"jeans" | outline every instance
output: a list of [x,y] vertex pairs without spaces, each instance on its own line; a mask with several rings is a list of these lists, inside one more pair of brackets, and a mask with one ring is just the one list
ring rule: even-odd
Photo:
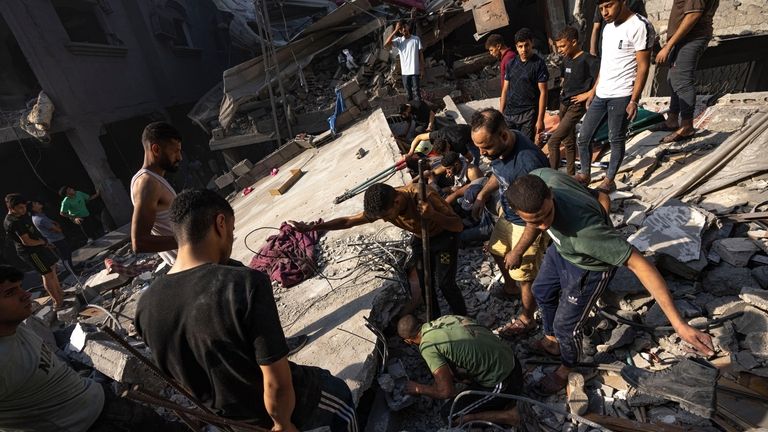
[[[442,316],[436,294],[438,286],[449,306],[452,314],[466,316],[467,312],[466,305],[462,294],[456,282],[457,262],[459,234],[447,231],[430,237],[430,260],[432,277],[431,292],[431,302],[432,316],[428,317],[429,322]],[[422,289],[422,295],[426,303],[426,297],[424,293],[424,278],[422,254],[422,240],[414,235],[411,245],[416,260],[420,285]]]
[[517,114],[513,114],[505,112],[504,114],[505,122],[510,129],[514,129],[519,131],[530,139],[532,143],[535,142],[535,128],[538,115],[537,109],[534,108]]
[[626,112],[631,96],[604,99],[596,96],[590,105],[584,118],[577,142],[581,164],[580,173],[590,177],[592,152],[591,143],[594,136],[604,119],[607,115],[609,134],[609,141],[611,153],[606,177],[610,180],[614,179],[623,160],[625,152],[626,135],[629,122]]
[[402,82],[407,94],[408,101],[415,100],[421,100],[420,91],[420,77],[417,73],[416,75],[402,75]]
[[616,267],[604,272],[584,270],[565,260],[558,252],[553,244],[548,248],[532,290],[541,312],[544,334],[556,337],[560,345],[561,359],[564,366],[573,367],[579,360],[581,353],[581,329],[588,317],[589,313],[615,274]]
[[670,113],[679,115],[682,120],[692,120],[694,112],[696,99],[696,91],[694,81],[694,74],[698,61],[709,43],[709,38],[704,37],[691,40],[675,48],[669,59],[671,65],[668,74],[668,80],[669,84],[672,89],[672,94],[670,100]]
[[566,170],[569,175],[575,175],[575,157],[576,153],[575,130],[576,125],[579,121],[586,111],[584,103],[571,103],[567,106],[561,103],[559,114],[560,120],[559,124],[547,142],[549,153],[550,168],[557,170],[560,166],[561,161],[560,156],[560,144],[562,143],[565,149],[566,161]]

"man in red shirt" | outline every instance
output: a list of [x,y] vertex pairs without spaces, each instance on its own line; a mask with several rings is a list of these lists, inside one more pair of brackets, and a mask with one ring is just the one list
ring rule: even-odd
[[485,47],[492,56],[500,60],[501,84],[503,85],[504,78],[507,64],[516,57],[515,51],[507,46],[502,36],[498,34],[491,34],[485,42]]

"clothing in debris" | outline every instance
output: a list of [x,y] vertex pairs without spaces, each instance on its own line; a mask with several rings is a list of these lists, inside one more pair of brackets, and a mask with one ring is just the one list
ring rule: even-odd
[[251,261],[249,267],[263,272],[269,276],[272,281],[276,281],[286,288],[294,286],[315,274],[315,266],[316,262],[315,247],[321,235],[316,231],[301,232],[297,230],[290,224],[283,222],[280,227],[278,234],[268,237],[265,243]]
[[[157,211],[155,215],[155,219],[151,230],[151,234],[157,236],[172,236],[174,235],[170,219],[170,208],[162,211]],[[173,188],[164,177],[157,174],[147,169],[141,168],[132,178],[130,184],[131,201],[135,207],[135,201],[133,197],[135,191],[134,186],[137,179],[143,175],[148,175],[158,182],[175,198],[177,194]],[[158,254],[169,267],[174,265],[177,255],[177,250],[160,251]]]

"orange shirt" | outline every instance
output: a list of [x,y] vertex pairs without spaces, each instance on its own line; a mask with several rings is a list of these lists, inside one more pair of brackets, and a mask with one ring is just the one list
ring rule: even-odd
[[[422,218],[418,211],[418,184],[410,184],[395,189],[400,193],[406,195],[406,208],[401,214],[392,219],[383,219],[400,228],[415,234],[417,237],[421,237],[421,228]],[[455,215],[449,204],[431,187],[427,187],[427,199],[434,210],[442,214],[449,215]],[[443,232],[443,228],[437,225],[435,221],[430,220],[426,220],[427,226],[427,231],[430,237],[434,236]]]

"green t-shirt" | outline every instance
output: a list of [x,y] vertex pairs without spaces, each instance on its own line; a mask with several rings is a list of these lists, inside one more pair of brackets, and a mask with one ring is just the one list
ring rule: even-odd
[[73,197],[66,196],[62,199],[60,212],[73,217],[79,217],[84,218],[90,215],[86,204],[90,196],[84,192],[76,191]]
[[539,177],[552,189],[555,208],[555,217],[551,227],[547,231],[557,250],[564,259],[582,269],[593,271],[607,271],[616,266],[624,265],[630,256],[632,248],[625,238],[613,227],[609,217],[599,203],[584,186],[566,174],[547,168],[541,168],[530,173]]
[[474,382],[484,387],[493,387],[504,380],[513,370],[516,360],[512,349],[489,330],[467,317],[452,315],[446,315],[422,326],[421,331],[422,340],[419,346],[420,352],[432,373],[444,365],[449,365],[454,373],[459,369],[465,371]]

